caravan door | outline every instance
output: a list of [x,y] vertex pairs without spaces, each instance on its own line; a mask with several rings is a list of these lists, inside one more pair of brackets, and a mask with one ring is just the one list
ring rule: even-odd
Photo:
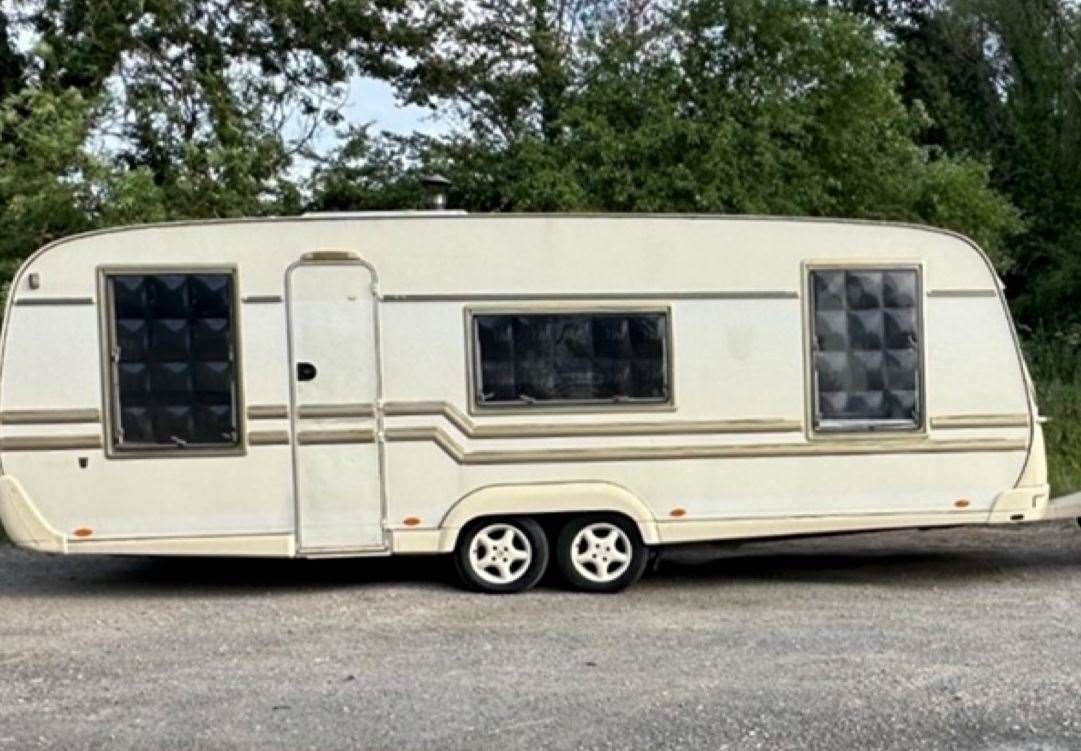
[[380,392],[377,346],[377,317],[373,270],[368,265],[347,253],[311,253],[287,272],[286,287],[287,292],[291,381],[291,418],[297,546],[299,553],[385,550],[380,447],[376,440],[378,427],[375,408]]

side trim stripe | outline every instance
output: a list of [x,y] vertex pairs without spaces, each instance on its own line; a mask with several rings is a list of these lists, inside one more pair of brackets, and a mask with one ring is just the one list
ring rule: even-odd
[[479,425],[453,405],[446,402],[389,402],[383,406],[387,416],[442,416],[467,438],[525,438],[587,436],[701,434],[720,434],[782,432],[801,432],[804,425],[799,420],[767,419],[707,421],[669,421],[590,423]]
[[284,405],[252,405],[247,408],[247,416],[249,420],[274,419],[284,419],[288,417],[288,408]]
[[[467,451],[440,427],[420,426],[412,427],[391,427],[386,430],[387,441],[432,441],[459,464],[533,463],[750,457],[972,452],[983,451],[1022,451],[1028,448],[1026,441],[998,439],[952,440],[911,439],[870,441],[866,440],[817,443],[750,444],[715,446],[659,446]],[[501,425],[479,426],[448,403],[387,403],[387,415],[440,415],[447,418],[463,435],[470,439],[593,436],[701,434],[776,432],[799,432],[802,426],[798,421],[771,420],[540,425]],[[100,434],[68,436],[13,436],[0,439],[0,450],[13,451],[100,448],[103,444]],[[0,412],[0,423],[14,425],[47,424],[100,423],[101,417],[99,410],[24,410]],[[932,428],[941,429],[1030,427],[1027,415],[965,415],[936,417],[931,420]],[[374,428],[300,431],[296,439],[301,446],[375,442]],[[302,418],[340,417],[372,417],[374,412],[372,405],[311,405],[300,410]],[[249,445],[285,445],[291,441],[285,430],[251,430],[246,437]],[[279,404],[248,407],[248,419],[286,419],[288,410]]]
[[799,292],[784,290],[716,291],[659,291],[652,292],[587,292],[553,293],[402,293],[383,294],[383,302],[446,302],[521,301],[586,301],[605,300],[609,301],[638,300],[776,300],[799,299]]
[[[341,418],[374,417],[375,413],[374,405],[370,404],[356,403],[358,404],[318,404],[301,406],[298,411],[300,419]],[[273,419],[287,419],[289,415],[287,405],[255,405],[247,407],[248,420]]]
[[101,435],[80,435],[76,436],[7,437],[0,439],[0,451],[58,450],[71,449],[93,449],[102,448],[103,443]]
[[330,418],[361,417],[373,417],[375,413],[374,405],[370,404],[315,404],[300,406],[298,410],[298,418],[303,419]]
[[995,290],[965,289],[934,289],[927,292],[927,297],[940,298],[959,297],[978,298],[982,297],[997,298],[999,293]]
[[12,302],[16,306],[71,306],[94,305],[94,300],[90,297],[25,297],[16,299]]
[[929,440],[832,442],[828,444],[802,443],[780,444],[757,444],[722,446],[655,446],[573,449],[516,450],[505,451],[491,450],[468,452],[439,428],[388,428],[385,432],[387,441],[433,441],[458,464],[553,463],[734,458],[873,455],[919,453],[961,453],[1003,451],[1025,451],[1028,447],[1027,441],[991,439],[979,440]]
[[248,443],[253,446],[262,445],[287,445],[290,441],[288,431],[261,430],[257,431],[248,431]]
[[40,409],[38,410],[13,410],[0,412],[0,423],[12,425],[21,424],[55,424],[78,423],[101,423],[101,411],[97,409]]
[[988,414],[986,415],[950,415],[931,418],[930,424],[932,428],[941,429],[986,428],[995,428],[1030,427],[1030,421],[1027,414],[1008,414],[998,415]]
[[302,431],[297,434],[297,441],[299,445],[357,444],[367,444],[375,442],[375,431],[371,429],[353,429],[351,430],[322,430]]
[[[960,453],[1028,450],[1027,441],[998,439],[958,440],[854,441],[850,442],[728,445],[722,446],[657,446],[594,448],[566,448],[539,450],[495,450],[467,451],[439,428],[422,427],[386,429],[387,441],[406,442],[432,441],[458,464],[551,463],[777,457],[872,455],[919,453]],[[75,436],[9,437],[0,439],[0,451],[84,449],[102,448],[101,435],[79,435]],[[299,445],[366,444],[375,442],[375,431],[371,429],[301,431],[297,437]],[[247,436],[251,445],[288,444],[288,434],[283,431],[254,431]]]

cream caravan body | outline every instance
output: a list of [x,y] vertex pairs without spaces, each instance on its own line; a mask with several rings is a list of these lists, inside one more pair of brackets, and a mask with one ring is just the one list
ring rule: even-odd
[[[662,216],[472,216],[438,213],[184,223],[103,231],[54,243],[31,257],[14,279],[5,319],[0,384],[0,518],[17,544],[50,552],[294,556],[452,552],[476,520],[572,518],[607,514],[644,545],[917,526],[1023,522],[1081,514],[1049,500],[1040,420],[999,281],[983,253],[963,237],[927,228],[856,222]],[[590,355],[548,335],[562,323],[591,337]]]

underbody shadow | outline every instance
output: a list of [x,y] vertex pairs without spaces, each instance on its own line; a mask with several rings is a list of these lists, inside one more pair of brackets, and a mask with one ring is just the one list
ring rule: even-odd
[[0,597],[33,595],[112,596],[131,594],[226,596],[275,591],[302,591],[361,587],[371,585],[421,585],[452,587],[456,581],[453,562],[449,556],[406,556],[371,558],[291,559],[184,557],[54,556],[19,551],[0,545]]
[[[955,544],[944,532],[927,539],[917,532],[880,533],[797,541],[748,543],[740,546],[683,546],[664,550],[646,576],[647,586],[692,586],[745,582],[792,582],[868,586],[932,586],[970,583],[995,577],[1050,575],[1056,570],[1081,571],[1081,535],[1074,528],[1068,535],[1034,536],[1021,542],[984,534],[977,538],[960,531]],[[53,556],[21,551],[0,542],[0,598],[24,596],[232,596],[255,593],[398,586],[447,589],[458,586],[453,559],[450,555],[310,560],[238,558]],[[557,577],[547,576],[541,589],[558,587]]]
[[[995,577],[1048,574],[1058,570],[1081,572],[1081,535],[1071,526],[1056,531],[1055,545],[1035,537],[1021,546],[1007,534],[1000,536],[994,531],[980,530],[977,545],[971,530],[939,530],[925,539],[920,531],[865,533],[835,538],[823,538],[785,542],[757,542],[734,548],[671,548],[659,560],[651,578],[658,582],[698,581],[711,583],[769,581],[793,581],[830,584],[920,586],[963,584]],[[957,535],[955,543],[949,535]],[[1064,531],[1065,539],[1057,534]]]

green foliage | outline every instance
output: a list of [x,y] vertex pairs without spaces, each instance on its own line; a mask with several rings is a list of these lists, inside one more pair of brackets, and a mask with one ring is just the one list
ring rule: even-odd
[[1077,292],[1081,287],[1081,268],[1078,263],[1081,244],[1081,40],[1081,12],[1074,6],[1049,3],[1023,12],[1016,5],[995,3],[996,17],[1008,55],[1004,61],[1011,72],[1001,143],[996,158],[1002,166],[1000,183],[1029,221],[1030,229],[1017,245],[1024,274],[1015,279],[1019,293],[1015,306],[1021,318],[1044,325],[1054,325],[1066,315],[1074,322],[1081,321],[1081,311],[1076,307]]
[[1050,418],[1044,429],[1048,452],[1050,482],[1055,495],[1081,491],[1081,327],[1075,326],[1057,330],[1041,330],[1026,337],[1024,348],[1036,387],[1041,413]]
[[[892,48],[882,42],[873,25],[855,15],[805,3],[776,3],[763,0],[682,0],[661,12],[642,4],[571,4],[525,1],[481,4],[452,36],[454,57],[436,52],[422,60],[407,82],[413,101],[442,97],[466,126],[444,138],[399,143],[399,159],[410,164],[437,165],[455,180],[457,205],[475,211],[663,211],[860,217],[932,223],[970,234],[982,242],[1004,269],[1010,267],[1009,239],[1022,228],[1016,209],[989,187],[989,166],[975,157],[953,157],[923,147],[918,140],[927,125],[920,110],[907,108],[901,97],[903,71]],[[386,172],[385,191],[399,192],[400,173]],[[331,166],[322,176],[323,184],[338,184]],[[356,153],[342,175],[357,174]]]
[[9,24],[6,15],[0,14],[0,100],[20,89],[24,84],[25,68],[26,62],[23,56],[15,50],[9,32]]
[[416,139],[387,137],[371,137],[366,127],[353,129],[343,146],[334,152],[324,165],[317,166],[310,181],[315,193],[309,207],[318,211],[353,210],[399,210],[405,208],[421,208],[425,200],[421,171],[409,155],[415,148]]
[[1009,273],[1014,267],[1015,261],[1012,254],[1012,242],[1025,228],[1020,211],[1002,194],[989,189],[989,168],[987,164],[966,157],[944,158],[926,162],[910,184],[912,220],[965,233],[987,251],[1001,273]]
[[899,44],[899,57],[905,68],[903,95],[909,104],[926,109],[932,126],[924,132],[922,141],[951,156],[971,156],[991,163],[991,185],[1019,208],[1024,227],[1009,244],[1016,263],[1005,269],[1015,314],[1025,323],[1038,327],[1056,326],[1061,320],[1081,321],[1081,310],[1073,304],[1081,284],[1081,109],[1081,5],[1061,0],[1022,3],[1015,0],[956,0],[944,3],[886,3],[899,9],[886,17],[890,32]]
[[[874,24],[851,11],[808,2],[775,3],[764,0],[675,0],[669,3],[601,1],[485,0],[464,6],[452,0],[415,4],[400,0],[354,3],[331,0],[320,14],[298,3],[150,3],[128,0],[103,5],[86,0],[20,2],[22,28],[37,30],[41,43],[29,59],[9,54],[12,69],[29,87],[10,96],[4,110],[15,117],[28,106],[26,127],[9,124],[14,139],[0,193],[8,235],[0,252],[15,257],[54,236],[117,221],[291,213],[305,208],[390,208],[420,204],[419,174],[429,169],[445,172],[455,180],[454,204],[476,211],[677,211],[863,217],[934,223],[971,234],[989,249],[1004,270],[1010,268],[1010,238],[1023,228],[1015,208],[988,187],[989,169],[979,154],[949,154],[920,143],[932,123],[902,100],[906,72]],[[407,101],[428,103],[454,114],[461,126],[443,137],[378,137],[353,124],[339,147],[323,155],[311,150],[313,132],[340,119],[340,83],[355,69],[394,78]],[[17,150],[28,149],[50,162],[46,169],[25,170]],[[297,156],[315,166],[306,181],[298,171]],[[403,68],[400,51],[409,51],[415,64]],[[47,138],[30,137],[43,124]]]
[[[326,0],[317,7],[291,0],[224,2],[141,0],[16,0],[4,14],[0,34],[0,106],[4,114],[4,151],[0,158],[0,219],[6,232],[0,243],[0,257],[20,257],[56,236],[104,225],[166,219],[295,213],[305,206],[296,162],[319,157],[310,150],[319,132],[340,122],[346,80],[357,72],[389,76],[400,69],[399,56],[423,39],[432,20],[407,0]],[[17,32],[35,44],[25,55],[14,50],[9,37]]]
[[84,146],[88,136],[91,108],[74,89],[56,95],[37,89],[26,89],[5,99],[0,106],[0,259],[10,268],[30,251],[57,238],[103,225],[156,220],[165,216],[160,193],[146,171],[120,169],[91,154]]

